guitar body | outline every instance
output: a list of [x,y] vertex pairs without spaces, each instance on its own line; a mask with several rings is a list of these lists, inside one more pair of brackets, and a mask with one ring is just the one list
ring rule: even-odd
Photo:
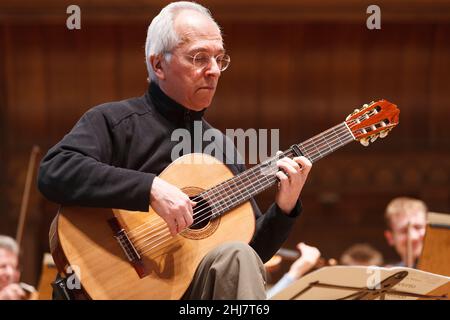
[[[150,207],[148,212],[139,212],[115,209],[74,207],[61,207],[52,225],[50,232],[50,243],[52,254],[59,271],[70,277],[74,272],[81,283],[84,297],[95,299],[180,299],[188,287],[200,262],[210,250],[223,243],[230,241],[240,241],[248,243],[252,238],[255,228],[255,218],[251,203],[247,201],[222,216],[208,220],[205,226],[195,229],[187,229],[174,237],[168,236],[168,229],[164,221]],[[190,196],[195,195],[234,176],[223,163],[212,157],[204,154],[188,154],[176,160],[161,173],[160,178],[178,187]],[[130,261],[116,238],[108,220],[116,217],[120,225],[128,234],[131,241],[135,246],[140,257],[140,266],[145,275],[140,275]]]

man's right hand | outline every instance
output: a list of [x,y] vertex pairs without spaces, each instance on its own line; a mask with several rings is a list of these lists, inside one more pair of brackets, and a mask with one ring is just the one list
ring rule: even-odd
[[193,201],[184,193],[178,188],[155,176],[150,193],[150,205],[157,214],[167,223],[170,232],[173,236],[190,226],[193,222],[193,206],[197,203]]
[[21,288],[19,284],[15,283],[12,283],[0,290],[0,300],[21,300],[25,299],[26,295],[25,291]]

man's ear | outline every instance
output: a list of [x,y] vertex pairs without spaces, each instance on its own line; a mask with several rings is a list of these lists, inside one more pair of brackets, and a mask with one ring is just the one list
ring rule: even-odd
[[385,230],[384,233],[384,235],[387,241],[390,246],[394,246],[394,241],[392,232],[389,230]]
[[156,76],[159,80],[164,80],[165,78],[165,74],[163,66],[163,58],[161,55],[158,55],[154,56],[149,56],[150,64]]

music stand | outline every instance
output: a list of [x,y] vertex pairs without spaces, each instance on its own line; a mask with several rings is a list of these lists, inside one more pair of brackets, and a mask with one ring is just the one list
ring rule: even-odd
[[287,288],[272,297],[275,300],[331,299],[340,300],[345,300],[350,299],[354,300],[395,299],[419,299],[448,300],[450,295],[450,278],[443,276],[408,268],[398,267],[390,268],[347,266],[334,266],[320,269],[303,277]]

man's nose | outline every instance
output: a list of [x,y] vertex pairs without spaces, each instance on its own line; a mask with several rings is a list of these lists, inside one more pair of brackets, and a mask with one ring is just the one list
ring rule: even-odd
[[424,233],[423,231],[415,228],[411,228],[413,229],[410,232],[410,236],[412,240],[419,240],[423,237]]
[[212,57],[211,59],[211,63],[208,69],[207,70],[207,74],[209,75],[220,76],[221,72],[219,65],[215,58]]
[[13,278],[16,272],[16,269],[15,268],[11,266],[7,266],[5,272],[7,275],[9,279]]

